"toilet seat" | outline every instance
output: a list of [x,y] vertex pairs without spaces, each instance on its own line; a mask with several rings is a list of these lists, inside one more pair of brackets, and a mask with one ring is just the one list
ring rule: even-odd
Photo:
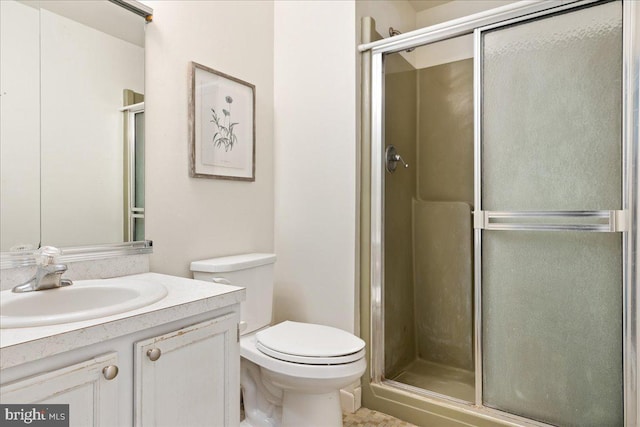
[[309,380],[318,381],[334,380],[354,375],[361,376],[366,366],[365,357],[351,363],[328,365],[316,365],[295,363],[284,361],[268,355],[257,348],[256,335],[252,333],[240,337],[240,354],[243,360],[249,361],[259,366],[264,369],[284,375],[296,378],[305,378]]
[[267,355],[283,361],[311,365],[334,365],[351,363],[364,357],[364,341],[348,332],[335,328],[322,325],[286,321],[256,333],[256,348]]
[[322,357],[300,356],[277,352],[257,342],[255,347],[259,350],[269,356],[283,361],[288,362],[311,365],[334,365],[350,363],[360,359],[364,356],[364,349],[358,352],[348,355],[332,357]]

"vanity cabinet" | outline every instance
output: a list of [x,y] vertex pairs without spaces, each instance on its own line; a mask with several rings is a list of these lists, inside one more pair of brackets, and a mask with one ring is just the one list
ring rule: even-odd
[[[240,389],[239,378],[240,364],[238,330],[240,305],[233,304],[223,308],[206,312],[163,324],[148,325],[133,333],[2,370],[0,377],[0,402],[26,404],[34,403],[69,404],[71,426],[129,427],[134,426],[238,426],[240,419]],[[118,374],[110,380],[114,370],[102,371],[109,366],[118,366]]]
[[237,363],[239,356],[237,320],[236,316],[230,314],[135,343],[134,357],[135,385],[134,417],[136,426],[199,426],[203,425],[226,426],[237,424],[239,417],[239,371]]
[[118,363],[118,354],[110,353],[92,359],[48,372],[15,381],[0,388],[0,401],[4,404],[25,404],[29,403],[42,404],[69,404],[69,420],[70,426],[84,427],[89,426],[118,426],[118,377],[116,367]]

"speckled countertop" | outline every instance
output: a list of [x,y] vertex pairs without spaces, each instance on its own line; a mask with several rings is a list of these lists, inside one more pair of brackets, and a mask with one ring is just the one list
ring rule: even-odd
[[[122,336],[158,325],[229,306],[245,300],[245,292],[243,288],[154,273],[144,273],[135,275],[126,276],[127,282],[158,283],[164,285],[168,292],[166,297],[150,305],[130,311],[94,319],[62,324],[33,327],[0,329],[0,370],[49,356]],[[117,281],[117,277],[104,281]]]

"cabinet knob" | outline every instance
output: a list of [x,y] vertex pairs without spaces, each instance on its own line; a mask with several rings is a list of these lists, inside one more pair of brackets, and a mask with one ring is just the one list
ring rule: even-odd
[[104,376],[107,380],[113,380],[117,375],[119,371],[118,367],[114,365],[111,365],[104,367],[102,371]]
[[149,349],[146,353],[148,357],[151,361],[155,361],[159,359],[161,355],[161,350],[158,348],[152,348],[154,349]]

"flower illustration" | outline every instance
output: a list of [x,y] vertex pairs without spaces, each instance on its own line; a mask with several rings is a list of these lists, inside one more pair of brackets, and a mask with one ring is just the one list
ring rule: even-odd
[[212,118],[211,122],[215,125],[217,130],[214,135],[212,141],[216,148],[224,147],[225,152],[231,151],[237,142],[237,135],[234,134],[234,128],[239,122],[231,122],[231,105],[233,101],[232,96],[226,96],[225,100],[227,104],[227,108],[222,110],[224,117],[221,121],[214,108],[211,108],[212,114]]

